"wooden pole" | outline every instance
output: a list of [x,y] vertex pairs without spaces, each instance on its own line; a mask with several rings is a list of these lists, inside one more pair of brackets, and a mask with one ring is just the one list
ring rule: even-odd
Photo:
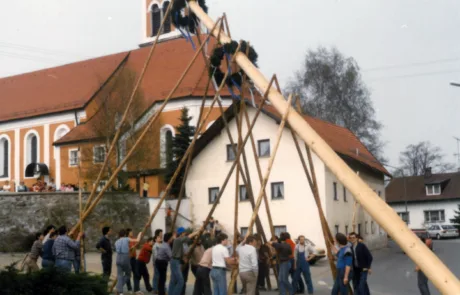
[[[261,204],[264,192],[264,188],[265,188],[273,166],[277,151],[279,147],[280,142],[288,114],[289,114],[291,108],[289,107],[283,115],[279,128],[278,127],[277,137],[275,141],[275,145],[273,151],[273,153],[270,157],[268,165],[267,170],[264,177],[256,203],[256,206],[254,210],[248,227],[248,231],[246,237],[252,234],[252,228],[259,209]],[[288,99],[289,106],[292,99],[292,93]]]
[[355,232],[356,232],[356,219],[357,211],[359,204],[356,200],[355,200],[353,208],[352,223],[352,231]]
[[[348,166],[297,112],[291,111],[286,119],[296,132],[318,156],[338,179],[352,194],[355,198],[379,225],[383,227],[386,231],[421,269],[439,290],[444,294],[460,294],[460,283],[457,278],[441,261],[406,225],[390,206],[389,206],[370,189],[367,184],[354,173]],[[272,88],[267,90],[268,82],[261,73],[249,60],[243,53],[237,53],[235,59],[238,64],[258,88],[263,92],[269,91],[269,100],[279,113],[285,113],[290,106],[279,92]],[[209,30],[213,28],[214,22],[201,8],[195,1],[189,1],[189,7]],[[232,40],[222,33],[218,39],[223,43],[228,43]],[[216,35],[216,30],[212,29],[211,33]]]
[[[316,204],[320,219],[322,231],[326,246],[326,251],[333,280],[336,278],[337,272],[336,266],[334,262],[334,258],[331,249],[334,246],[332,234],[323,211],[318,189],[314,165],[313,161],[311,157],[310,149],[306,145],[306,150],[311,173],[311,176],[309,172],[296,135],[291,127],[290,130],[297,151],[303,168],[305,173],[311,190]],[[301,111],[298,98],[297,99],[297,109],[300,113]]]
[[[102,198],[105,192],[115,179],[123,167],[129,159],[142,140],[148,132],[150,128],[153,124],[159,117],[161,113],[166,106],[167,103],[172,96],[180,85],[194,63],[197,58],[199,54],[203,49],[206,43],[205,41],[197,51],[192,59],[175,85],[166,98],[163,103],[155,113],[155,114],[146,125],[144,129],[130,150],[125,157],[121,162],[103,188],[99,193],[95,199],[84,213],[82,217],[70,232],[71,235],[78,230],[80,223],[84,221],[89,215]],[[210,38],[211,35],[207,35],[206,42]]]
[[168,18],[174,4],[175,0],[172,0],[165,13],[165,16],[161,22],[159,31],[158,32],[144,64],[139,77],[132,91],[119,125],[121,127],[117,129],[106,156],[102,165],[91,192],[86,203],[83,211],[86,211],[91,203],[96,193],[97,188],[105,169],[107,166],[111,155],[118,143],[118,140],[121,134],[123,128],[122,128],[128,116],[128,113],[130,109],[138,89],[139,88],[154,52],[158,43],[157,41],[162,33],[165,22]]
[[[246,188],[252,209],[255,207],[254,196],[251,183],[245,150],[242,152],[244,171],[242,170],[240,164],[237,171],[241,172],[241,177]],[[235,147],[234,140],[232,136],[230,131],[228,122],[225,116],[223,116],[224,112],[222,104],[218,99],[217,103],[223,119],[225,129],[231,145],[233,151],[236,155],[237,149]],[[257,217],[256,222],[257,231],[260,233],[264,241],[267,241],[267,239],[261,222],[259,217]],[[229,30],[228,25],[225,14],[222,18],[222,22],[227,25],[227,31]],[[203,52],[203,56],[207,67],[209,67],[209,62],[207,58]],[[244,81],[246,81],[246,75],[244,75],[242,84],[245,85]],[[236,51],[238,52],[240,48],[241,44],[240,42]],[[198,35],[198,43],[201,44],[201,40]],[[241,96],[244,100],[244,93],[241,93]],[[237,122],[237,128],[241,128],[238,125],[238,119]],[[249,46],[247,46],[247,50],[249,50]],[[236,111],[235,114],[236,117]]]
[[[80,146],[78,149],[78,175],[79,195],[79,216],[81,220],[83,212],[82,199],[82,191],[81,184],[82,186],[81,179],[81,165]],[[80,242],[80,267],[79,271],[83,271],[84,269],[84,264],[85,260],[84,255],[85,255],[84,250],[84,239],[83,236]],[[83,232],[83,221],[80,225],[80,232]]]

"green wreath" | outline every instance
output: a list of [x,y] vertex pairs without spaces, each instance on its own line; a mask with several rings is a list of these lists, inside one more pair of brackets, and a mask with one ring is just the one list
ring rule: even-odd
[[[217,85],[221,84],[223,80],[225,75],[221,68],[222,62],[225,56],[230,60],[232,56],[236,53],[239,43],[235,41],[231,41],[231,43],[227,43],[223,45],[215,48],[212,55],[210,59],[210,65],[209,72],[210,76],[215,78]],[[235,86],[239,88],[242,84],[243,71],[239,70],[238,72],[233,73],[229,73],[225,82],[229,88]],[[249,46],[248,57],[251,62],[257,67],[257,63],[258,55],[252,46]],[[242,41],[240,47],[239,52],[246,54],[248,45],[247,41]]]

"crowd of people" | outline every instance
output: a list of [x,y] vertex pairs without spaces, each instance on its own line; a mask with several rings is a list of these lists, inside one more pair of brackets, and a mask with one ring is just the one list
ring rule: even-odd
[[[141,239],[141,233],[136,237],[130,228],[120,230],[113,246],[111,241],[112,231],[110,227],[103,227],[102,236],[95,247],[101,254],[103,276],[109,281],[111,276],[113,251],[116,253],[116,265],[117,275],[116,294],[123,295],[124,290],[141,295],[140,282],[144,281],[145,289],[154,294],[185,295],[187,281],[190,270],[195,277],[193,295],[227,295],[227,270],[238,268],[240,281],[242,285],[240,294],[258,295],[260,291],[266,291],[265,283],[269,277],[270,265],[277,269],[279,293],[283,295],[303,294],[305,290],[309,294],[314,294],[314,286],[309,262],[315,258],[315,250],[302,235],[294,242],[286,231],[264,244],[259,234],[243,237],[238,234],[236,250],[225,233],[219,232],[214,236],[216,230],[212,227],[208,227],[203,235],[195,241],[198,231],[190,232],[181,227],[174,232],[163,233],[161,229],[156,230],[153,237],[148,237],[137,252]],[[367,279],[372,272],[372,255],[360,235],[353,232],[347,236],[338,232],[335,237],[335,245],[331,250],[336,259],[337,273],[331,294],[336,295],[347,295],[352,286],[355,294],[370,294]],[[77,274],[80,270],[80,242],[85,236],[81,232],[74,241],[68,236],[66,226],[57,229],[51,224],[43,233],[37,233],[30,252],[24,260],[22,269],[28,272],[39,270],[37,259],[42,257],[42,268],[56,267],[71,273],[72,267]],[[422,295],[429,294],[426,276],[417,267],[419,288]],[[151,282],[148,265],[152,261],[153,266],[153,278]],[[194,240],[197,246],[189,254],[189,250]],[[168,267],[170,271],[169,286],[166,286]],[[237,283],[233,291],[237,294]]]
[[[0,192],[54,192],[58,191],[65,192],[72,192],[80,190],[77,185],[68,183],[69,184],[62,183],[60,187],[57,187],[52,177],[49,181],[50,182],[46,182],[39,178],[29,188],[24,181],[19,182],[18,186],[15,186],[14,182],[6,181],[4,183],[1,187]],[[87,188],[86,182],[83,187],[86,192]]]

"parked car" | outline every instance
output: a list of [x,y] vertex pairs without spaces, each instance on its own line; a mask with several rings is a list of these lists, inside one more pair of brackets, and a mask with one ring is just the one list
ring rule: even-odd
[[412,229],[413,232],[420,238],[425,238],[425,242],[428,248],[430,248],[432,251],[433,249],[433,241],[431,237],[429,235],[427,230],[423,229]]
[[430,237],[435,238],[439,240],[443,238],[455,238],[459,237],[459,233],[456,227],[452,225],[436,224],[434,225],[429,226],[428,230],[427,230]]

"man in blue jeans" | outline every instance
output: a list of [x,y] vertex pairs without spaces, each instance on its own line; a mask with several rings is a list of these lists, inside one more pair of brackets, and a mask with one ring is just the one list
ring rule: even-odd
[[184,257],[184,244],[190,242],[192,238],[198,234],[198,231],[188,235],[183,227],[177,228],[177,238],[174,240],[172,250],[172,258],[170,264],[171,271],[170,282],[168,290],[168,295],[181,295],[185,283],[181,267],[181,263]]
[[78,235],[76,241],[73,241],[67,234],[67,230],[66,226],[62,226],[58,229],[59,237],[55,241],[52,248],[52,251],[55,258],[55,266],[66,272],[71,272],[72,266],[75,259],[75,251],[79,250],[80,246],[80,240],[83,235],[82,231]]
[[366,245],[360,242],[356,233],[353,232],[349,234],[349,238],[352,244],[351,248],[353,255],[353,285],[356,295],[369,295],[370,292],[367,281],[368,274],[372,273],[371,272],[371,266],[373,257]]
[[286,295],[286,293],[290,294],[294,294],[294,290],[292,285],[289,281],[289,273],[292,266],[291,261],[292,249],[290,245],[286,241],[289,236],[285,233],[281,233],[280,238],[280,242],[270,242],[271,244],[276,250],[278,254],[280,264],[279,265],[279,269],[278,278],[279,288],[281,295]]
[[213,295],[227,295],[227,288],[226,271],[227,265],[234,265],[238,262],[236,258],[231,258],[227,247],[228,243],[228,236],[222,233],[217,236],[216,241],[216,245],[212,249],[212,269],[210,273],[211,278],[213,283],[213,288],[214,290]]
[[298,285],[301,280],[301,275],[302,273],[304,278],[307,286],[308,294],[313,294],[314,291],[311,276],[309,261],[314,257],[314,251],[313,247],[309,244],[305,242],[305,236],[301,235],[299,238],[299,243],[295,247],[294,255],[295,263],[295,270],[293,286],[296,291]]
[[153,270],[153,277],[152,284],[153,292],[154,294],[158,294],[159,273],[159,271],[155,263],[158,250],[161,246],[163,241],[163,230],[159,229],[157,229],[156,231],[155,229],[154,240],[154,245],[152,250]]

